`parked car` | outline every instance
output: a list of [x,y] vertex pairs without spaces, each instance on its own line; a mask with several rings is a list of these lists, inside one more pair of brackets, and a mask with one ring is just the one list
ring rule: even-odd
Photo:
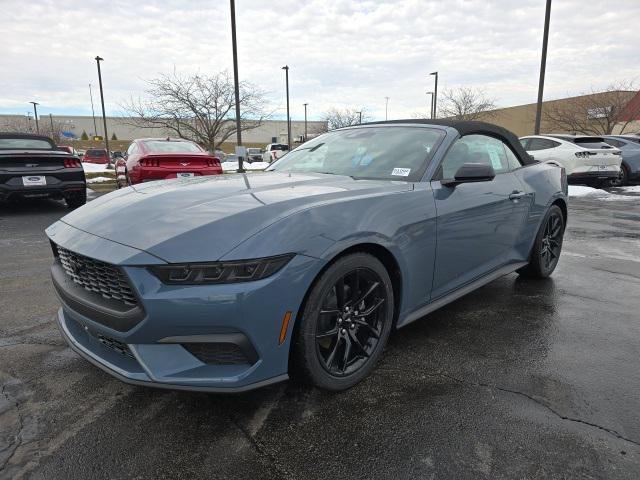
[[636,180],[640,179],[640,137],[632,135],[614,135],[610,136],[603,136],[604,140],[609,144],[621,150],[622,154],[622,162],[619,176],[611,181],[611,186],[624,186],[631,180]]
[[391,332],[513,270],[524,276],[548,277],[559,261],[567,215],[567,190],[565,170],[531,160],[513,134],[497,126],[479,122],[404,120],[368,124],[332,131],[298,147],[258,175],[229,175],[192,182],[157,182],[106,194],[46,229],[53,248],[52,278],[63,305],[57,317],[62,334],[76,352],[115,377],[133,384],[179,389],[230,392],[252,389],[286,379],[290,374],[328,390],[346,390],[366,377],[380,357]]
[[247,161],[250,163],[263,161],[263,151],[259,148],[247,148]]
[[521,137],[520,141],[523,147],[535,160],[564,168],[570,183],[581,183],[598,187],[606,184],[613,179],[618,177],[622,158],[620,150],[606,143],[602,137],[553,134]]
[[154,138],[133,140],[125,155],[126,163],[125,175],[129,184],[135,184],[147,181],[175,178],[186,178],[200,176],[222,174],[222,168],[219,159],[211,155],[205,150],[195,143],[184,139]]
[[86,203],[86,181],[84,172],[79,157],[60,150],[50,138],[37,135],[9,133],[0,133],[0,200],[10,200],[22,198],[45,197],[65,200],[69,208],[76,208]]
[[82,160],[84,163],[105,164],[109,163],[109,158],[106,149],[92,148],[88,148],[85,153]]
[[78,153],[74,147],[66,145],[57,145],[57,147],[59,150],[64,151],[73,155],[78,156]]
[[267,145],[263,154],[262,155],[262,161],[270,163],[275,161],[281,157],[289,151],[289,146],[285,144],[276,143],[272,143]]

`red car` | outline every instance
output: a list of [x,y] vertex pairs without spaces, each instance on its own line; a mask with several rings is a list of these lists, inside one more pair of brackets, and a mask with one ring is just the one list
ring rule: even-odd
[[82,161],[85,163],[105,164],[109,163],[109,160],[106,149],[88,148],[85,153]]
[[129,184],[135,184],[147,181],[175,178],[181,178],[208,175],[214,175],[223,173],[219,158],[211,155],[194,142],[182,139],[158,139],[151,138],[133,140],[125,155],[126,165],[125,175]]

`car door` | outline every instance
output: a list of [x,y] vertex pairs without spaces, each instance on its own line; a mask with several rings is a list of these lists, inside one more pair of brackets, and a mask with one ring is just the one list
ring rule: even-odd
[[[518,179],[512,172],[515,166],[510,164],[505,149],[509,147],[500,140],[484,135],[473,134],[460,138],[452,145],[443,159],[431,183],[436,204],[437,218],[436,235],[437,241],[432,294],[432,301],[478,278],[511,262],[521,260],[515,250],[518,237],[524,227],[531,199]],[[486,163],[492,166],[496,174],[494,180],[459,184],[453,187],[442,185],[440,180],[454,177],[456,171],[465,163]]]

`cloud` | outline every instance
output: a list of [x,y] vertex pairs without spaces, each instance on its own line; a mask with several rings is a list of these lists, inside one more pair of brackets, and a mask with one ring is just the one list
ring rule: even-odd
[[[389,113],[392,118],[408,117],[416,111],[427,111],[427,91],[433,87],[430,71],[439,70],[439,89],[463,85],[482,88],[502,106],[535,102],[545,2],[537,0],[401,1],[307,0],[236,0],[240,76],[268,91],[275,110],[283,116],[285,104],[283,65],[289,64],[292,116],[301,119],[306,101],[312,118],[331,107],[364,108],[377,118],[384,117],[385,96],[390,96]],[[145,80],[170,71],[211,73],[232,67],[229,3],[224,0],[109,1],[85,0],[34,1],[2,0],[0,66],[0,112],[25,113],[31,100],[40,101],[42,113],[90,113],[88,83],[93,85],[96,108],[99,104],[95,56],[101,55],[107,112],[117,114],[124,99],[144,94]],[[620,0],[613,10],[607,2],[591,2],[587,10],[581,0],[567,0],[553,4],[545,98],[557,98],[595,88],[602,88],[616,80],[638,79],[636,24],[640,21],[640,1]]]

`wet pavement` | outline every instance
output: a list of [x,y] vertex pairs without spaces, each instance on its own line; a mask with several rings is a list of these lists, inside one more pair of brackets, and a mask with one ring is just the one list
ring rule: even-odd
[[640,196],[630,201],[571,199],[569,224],[561,261],[551,280],[527,281],[510,274],[393,334],[383,360],[369,378],[348,392],[334,395],[288,382],[245,394],[229,396],[166,391],[125,385],[78,357],[63,342],[52,320],[58,304],[49,281],[50,249],[42,230],[67,212],[61,204],[47,200],[18,206],[0,206],[0,478],[210,478],[322,479],[335,478],[565,478],[640,479]]

